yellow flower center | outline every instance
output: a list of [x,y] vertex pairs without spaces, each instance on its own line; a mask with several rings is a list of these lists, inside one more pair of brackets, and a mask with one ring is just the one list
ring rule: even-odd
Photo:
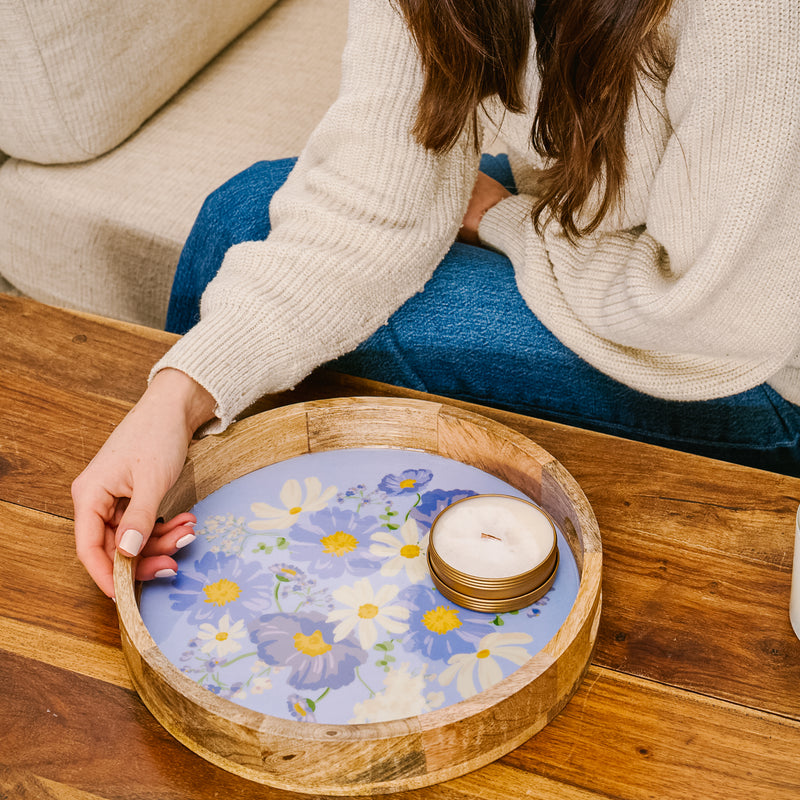
[[490,651],[487,649],[483,649],[479,651],[478,651],[476,655],[477,659],[484,659],[490,656]]
[[302,511],[302,507],[298,506],[296,506],[289,509],[289,514],[294,515],[298,514]]
[[415,544],[406,544],[401,548],[400,553],[401,556],[406,558],[411,559],[418,557],[420,553],[420,547]]
[[379,609],[376,605],[367,603],[360,606],[358,612],[358,616],[363,619],[372,619],[378,615]]
[[295,703],[294,705],[294,709],[300,716],[305,717],[307,714],[306,710],[299,704],[301,703]]
[[279,572],[287,574],[293,576],[297,576],[297,571],[289,568],[284,567],[279,570]]
[[216,640],[221,641],[225,641],[229,637],[229,633],[228,632],[220,631],[215,636]]
[[461,626],[457,611],[449,607],[440,606],[427,612],[422,616],[422,622],[429,631],[439,634],[445,634]]
[[308,637],[301,632],[294,634],[294,643],[295,649],[304,654],[313,657],[325,654],[332,649],[332,645],[325,642],[320,630],[318,630]]
[[416,484],[416,480],[412,478],[408,478],[403,480],[399,483],[400,488],[414,488],[415,484]]
[[319,540],[323,546],[325,553],[340,557],[356,549],[358,542],[354,536],[343,531],[338,531]]
[[212,603],[218,606],[223,606],[230,602],[235,601],[239,596],[241,592],[240,587],[234,582],[223,578],[215,583],[204,586],[203,589],[206,595],[205,603]]

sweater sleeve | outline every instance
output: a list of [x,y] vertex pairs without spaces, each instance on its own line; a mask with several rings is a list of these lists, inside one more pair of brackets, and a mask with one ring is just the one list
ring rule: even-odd
[[477,173],[478,159],[468,134],[445,156],[435,156],[419,145],[410,132],[415,119],[422,80],[417,51],[401,15],[390,0],[351,0],[339,96],[311,137],[286,183],[275,195],[270,206],[271,232],[265,241],[240,243],[227,251],[219,272],[202,297],[200,322],[183,337],[154,368],[174,367],[191,376],[216,398],[218,421],[210,430],[221,429],[260,396],[292,387],[315,367],[350,350],[374,333],[405,300],[420,291],[454,240]]
[[[699,0],[688,4],[679,28],[675,63],[663,97],[671,128],[659,162],[645,185],[633,185],[631,195],[642,198],[643,218],[624,230],[604,228],[572,245],[554,222],[539,237],[529,219],[534,198],[522,195],[507,199],[483,216],[480,239],[509,255],[515,266],[519,288],[533,312],[570,348],[602,371],[644,392],[670,399],[697,400],[740,392],[768,380],[797,354],[800,335],[800,7],[794,0],[765,0],[744,4],[734,0]],[[635,131],[629,136],[629,147],[638,140]]]

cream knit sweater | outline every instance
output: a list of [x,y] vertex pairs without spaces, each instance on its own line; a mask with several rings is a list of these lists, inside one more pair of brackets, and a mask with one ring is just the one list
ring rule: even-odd
[[[796,0],[677,0],[665,26],[674,50],[674,68],[665,86],[644,82],[632,104],[627,133],[628,177],[620,210],[574,247],[553,223],[538,237],[530,220],[537,158],[529,145],[532,114],[511,115],[490,102],[482,121],[486,137],[499,137],[507,145],[520,194],[502,201],[484,216],[478,233],[485,244],[507,254],[514,263],[519,290],[533,311],[567,346],[602,371],[645,393],[678,400],[698,400],[740,392],[766,381],[792,402],[800,403],[800,3]],[[267,240],[232,246],[202,300],[201,321],[153,368],[176,367],[193,377],[216,397],[219,430],[259,396],[291,387],[317,366],[354,348],[381,326],[402,303],[421,290],[455,238],[476,176],[479,162],[467,135],[443,158],[423,150],[410,135],[422,80],[415,51],[402,19],[389,0],[352,0],[340,95],[310,139],[289,179],[271,204],[272,231]],[[529,108],[534,108],[539,88],[533,57],[528,72]]]

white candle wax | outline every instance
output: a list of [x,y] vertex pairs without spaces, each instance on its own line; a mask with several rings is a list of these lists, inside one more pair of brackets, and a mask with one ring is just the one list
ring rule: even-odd
[[458,571],[481,578],[507,578],[522,574],[536,567],[546,559],[554,544],[555,533],[549,518],[533,504],[511,497],[486,495],[471,497],[456,503],[442,512],[435,525],[434,546],[440,558]]
[[800,507],[797,513],[794,543],[793,566],[790,600],[790,620],[795,633],[800,639]]

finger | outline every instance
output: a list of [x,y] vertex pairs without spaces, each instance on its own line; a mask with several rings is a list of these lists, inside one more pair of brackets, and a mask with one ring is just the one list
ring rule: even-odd
[[178,566],[175,560],[167,556],[157,556],[153,557],[142,557],[137,564],[135,574],[136,580],[141,581],[148,581],[154,579],[169,579],[174,578],[177,574]]
[[179,526],[193,528],[196,524],[197,520],[194,514],[190,512],[182,512],[171,519],[166,521],[158,521],[155,525],[153,531],[153,536],[162,536],[169,533]]
[[113,563],[106,548],[112,536],[106,520],[113,516],[116,500],[102,489],[88,495],[79,488],[74,488],[73,492],[76,550],[79,559],[84,565],[89,574],[101,590],[109,597],[115,597],[113,581]]
[[148,557],[162,555],[166,555],[171,556],[177,551],[185,547],[195,540],[196,536],[192,528],[187,525],[181,525],[159,536],[151,536],[141,551],[142,557]]
[[155,527],[157,510],[162,498],[161,492],[152,484],[146,483],[140,480],[136,483],[129,503],[118,525],[116,535],[116,547],[124,555],[134,557],[139,555]]

